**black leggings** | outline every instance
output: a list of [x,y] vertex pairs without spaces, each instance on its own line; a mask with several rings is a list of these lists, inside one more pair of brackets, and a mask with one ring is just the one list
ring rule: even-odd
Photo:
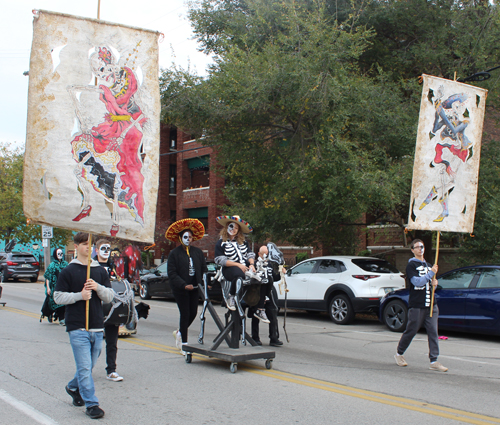
[[198,291],[198,287],[190,291],[186,290],[180,292],[174,291],[173,294],[177,303],[180,314],[179,326],[179,330],[181,334],[183,343],[187,343],[188,337],[188,329],[196,317],[197,313],[199,298]]
[[235,266],[230,266],[232,267],[223,267],[222,271],[223,275],[226,280],[231,282],[229,293],[234,296],[236,293],[236,282],[238,278],[245,279],[245,274],[239,267]]

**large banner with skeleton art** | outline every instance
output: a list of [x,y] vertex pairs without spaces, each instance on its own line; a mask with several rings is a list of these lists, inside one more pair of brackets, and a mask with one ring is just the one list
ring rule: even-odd
[[35,17],[29,76],[28,115],[23,198],[25,216],[32,222],[145,242],[154,241],[154,234],[158,180],[160,101],[159,87],[158,42],[159,33],[95,20],[37,10]]
[[487,91],[476,87],[441,78],[424,75],[413,175],[411,200],[408,224],[409,229],[472,233],[473,229],[477,194],[481,141]]

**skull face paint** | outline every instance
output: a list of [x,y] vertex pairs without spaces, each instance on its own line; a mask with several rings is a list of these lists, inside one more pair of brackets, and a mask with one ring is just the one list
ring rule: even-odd
[[189,231],[187,231],[182,234],[181,239],[182,244],[186,246],[189,246],[193,238],[192,233]]
[[109,258],[111,250],[111,248],[109,244],[104,244],[99,247],[99,256],[107,260]]
[[62,250],[60,249],[59,248],[56,252],[56,256],[59,261],[63,259],[63,255],[64,255]]
[[232,222],[228,224],[228,226],[227,231],[230,236],[236,236],[240,228],[238,224],[233,222]]

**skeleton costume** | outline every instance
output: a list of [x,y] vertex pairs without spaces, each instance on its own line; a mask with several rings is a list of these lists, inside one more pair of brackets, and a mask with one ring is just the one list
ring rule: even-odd
[[168,229],[165,235],[167,239],[173,242],[181,242],[181,244],[169,253],[167,269],[170,285],[180,313],[179,329],[174,331],[174,336],[176,340],[176,345],[182,352],[182,345],[187,344],[188,338],[188,329],[196,317],[197,313],[199,297],[198,289],[198,285],[202,283],[203,275],[208,271],[205,258],[201,249],[191,246],[191,242],[201,239],[205,232],[203,224],[198,219],[181,219],[172,224]]

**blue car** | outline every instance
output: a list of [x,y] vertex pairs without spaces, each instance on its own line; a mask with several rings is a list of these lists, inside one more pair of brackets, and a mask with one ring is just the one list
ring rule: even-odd
[[[440,330],[448,330],[495,335],[500,335],[500,266],[488,265],[481,265],[458,268],[438,276],[438,285],[435,292],[435,300],[439,307],[439,318],[438,325]],[[409,293],[409,289],[400,289],[386,294],[380,301],[379,318],[392,332],[402,332],[406,329]]]

